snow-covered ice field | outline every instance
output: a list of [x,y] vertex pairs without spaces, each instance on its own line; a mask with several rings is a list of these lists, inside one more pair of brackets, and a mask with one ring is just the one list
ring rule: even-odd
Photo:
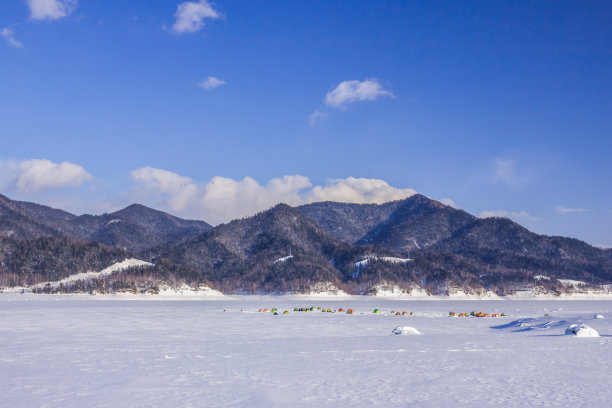
[[[60,296],[0,294],[0,407],[222,407],[417,406],[421,407],[490,406],[611,406],[612,393],[612,301],[497,300],[493,301],[446,300],[418,301],[352,297],[332,300],[297,297],[228,297],[216,299],[150,300],[97,296]],[[598,331],[600,338],[584,338],[564,334],[571,324],[585,324]],[[507,313],[507,318],[449,318],[448,312]],[[294,307],[354,308],[355,314],[311,312],[293,312]],[[419,334],[393,335],[394,327],[416,328]],[[259,313],[257,309],[278,307],[280,314]],[[390,310],[413,312],[413,316],[391,316]],[[373,308],[381,309],[382,314],[372,314]]]

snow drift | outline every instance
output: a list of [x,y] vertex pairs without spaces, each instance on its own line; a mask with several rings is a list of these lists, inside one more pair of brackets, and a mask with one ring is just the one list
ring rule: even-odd
[[418,335],[422,333],[416,329],[416,328],[408,326],[399,326],[395,328],[394,328],[392,332],[393,334],[400,335]]
[[566,329],[565,334],[568,335],[574,335],[581,338],[593,338],[600,337],[598,332],[594,329],[587,325],[581,324],[583,325],[573,324]]

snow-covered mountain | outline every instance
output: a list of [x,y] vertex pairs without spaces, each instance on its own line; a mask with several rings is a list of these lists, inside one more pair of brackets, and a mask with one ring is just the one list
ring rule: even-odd
[[[353,294],[382,293],[458,294],[486,296],[505,295],[533,290],[539,293],[560,294],[601,289],[612,282],[612,251],[596,248],[576,239],[538,235],[505,218],[481,219],[423,196],[416,195],[406,199],[378,205],[372,204],[317,203],[295,208],[281,204],[261,213],[212,228],[204,222],[183,220],[136,204],[112,214],[78,216],[32,203],[16,202],[0,195],[0,286],[57,281],[79,273],[100,270],[135,255],[153,263],[130,274],[99,276],[94,284],[110,291],[127,288],[157,291],[160,284],[184,285],[210,285],[226,293],[262,293],[311,292],[313,288],[332,285],[340,291]],[[579,287],[563,284],[569,280],[584,282]],[[78,289],[92,290],[91,283]]]

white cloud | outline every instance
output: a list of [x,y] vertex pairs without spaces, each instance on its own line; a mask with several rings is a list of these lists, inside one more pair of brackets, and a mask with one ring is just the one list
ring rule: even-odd
[[516,221],[541,221],[542,218],[535,217],[531,215],[524,211],[520,211],[516,212],[504,210],[486,210],[481,212],[479,216],[480,218],[503,217],[512,219]]
[[55,20],[69,15],[77,8],[77,0],[25,0],[30,10],[31,18],[37,20]]
[[331,201],[341,202],[360,203],[381,203],[405,198],[416,194],[416,191],[412,189],[400,189],[390,186],[386,181],[378,179],[359,178],[349,177],[345,179],[330,179],[326,186],[316,186],[304,196],[306,202]]
[[93,178],[83,167],[69,162],[55,163],[45,159],[32,159],[27,161],[17,162],[2,162],[0,166],[2,170],[2,178],[0,181],[0,187],[7,190],[27,194],[32,194],[45,190],[79,186]]
[[184,2],[178,5],[177,10],[175,14],[176,20],[172,27],[173,30],[178,33],[193,32],[199,31],[204,25],[204,19],[216,19],[222,17],[219,13],[213,9],[211,5],[205,0],[201,0],[197,2]]
[[453,199],[448,198],[444,198],[440,200],[441,203],[445,205],[449,206],[453,208],[457,208],[456,204]]
[[215,77],[211,76],[210,75],[207,79],[199,83],[198,86],[203,88],[209,90],[225,84],[226,82]]
[[313,186],[308,178],[300,175],[288,175],[272,179],[265,184],[260,184],[250,176],[239,180],[217,176],[206,182],[197,182],[191,179],[166,170],[145,167],[132,172],[132,177],[138,183],[126,198],[129,202],[134,200],[146,203],[184,217],[202,219],[214,224],[252,215],[282,202],[294,206],[317,201],[333,201],[363,203],[379,203],[404,198],[415,194],[415,190],[394,188],[382,180],[359,178],[333,179],[323,186]]
[[325,104],[331,107],[338,108],[346,106],[347,104],[359,101],[371,101],[383,96],[394,98],[394,96],[390,91],[384,90],[382,86],[375,78],[362,81],[354,80],[343,81],[335,88],[327,93],[325,100]]
[[11,28],[7,27],[0,29],[0,36],[11,46],[15,48],[23,48],[23,44],[15,38],[14,34]]
[[192,179],[166,170],[149,167],[145,167],[132,171],[131,175],[132,178],[142,184],[144,187],[154,189],[162,193],[175,194],[179,192],[184,186],[193,183]]
[[556,212],[560,214],[575,213],[585,212],[588,211],[586,208],[568,208],[561,206],[557,206],[556,208]]

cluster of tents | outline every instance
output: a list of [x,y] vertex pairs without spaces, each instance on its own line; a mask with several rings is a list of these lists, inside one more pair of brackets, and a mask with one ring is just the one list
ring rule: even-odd
[[489,313],[477,312],[472,311],[471,313],[463,313],[449,312],[449,317],[505,317],[506,315],[505,313],[497,314],[499,313],[494,313],[490,315]]
[[[408,315],[412,316],[413,314],[413,312],[408,313],[407,311],[403,311],[401,312],[393,310],[392,310],[389,312],[393,315],[400,316],[404,316]],[[372,313],[376,314],[380,314],[381,313],[380,309],[374,309]]]
[[[321,312],[332,313],[340,313],[353,314],[354,310],[350,308],[346,309],[342,308],[336,309],[317,307],[312,306],[313,307],[296,307],[292,310],[295,312],[311,312],[316,310],[320,310]],[[258,309],[258,312],[270,312],[275,315],[279,314],[277,308],[268,309],[267,307],[263,309]],[[282,314],[289,314],[289,310],[285,310]]]
[[[294,307],[293,312],[308,312],[319,311],[326,313],[338,313],[355,314],[354,310],[350,308],[345,309],[343,308],[334,309],[322,307],[310,306],[312,307]],[[458,313],[450,311],[448,315],[450,317],[491,317],[495,318],[500,317],[505,317],[506,313],[491,313],[493,314],[472,311],[471,313]],[[391,315],[400,316],[414,316],[413,312],[390,310]],[[267,307],[263,309],[258,309],[258,312],[269,312],[275,315],[279,315],[279,312],[277,308],[268,309]],[[377,308],[372,311],[373,314],[379,314],[383,313]],[[289,310],[284,310],[281,314],[289,314]]]
[[[345,309],[343,308],[334,309],[322,307],[310,306],[312,307],[294,307],[293,312],[308,312],[319,311],[326,313],[338,313],[353,314],[355,313],[354,309],[350,308]],[[390,313],[397,316],[405,316],[409,315],[412,316],[414,312],[401,311],[403,312],[392,310]],[[258,312],[270,312],[275,315],[278,315],[279,313],[277,308],[269,309],[265,308],[263,309],[258,309]],[[381,314],[381,309],[375,308],[372,313],[377,314]],[[289,310],[285,310],[282,314],[289,314]]]

